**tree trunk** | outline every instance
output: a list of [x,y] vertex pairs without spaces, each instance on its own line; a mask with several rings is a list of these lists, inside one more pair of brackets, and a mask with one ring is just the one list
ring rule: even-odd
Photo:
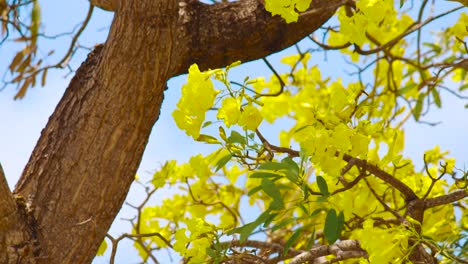
[[0,176],[0,263],[91,263],[98,247],[122,205],[136,172],[153,125],[158,118],[167,79],[182,73],[193,63],[198,63],[203,69],[221,67],[236,60],[247,61],[259,58],[288,47],[316,29],[328,20],[344,1],[338,0],[314,0],[312,8],[295,23],[287,25],[278,17],[271,18],[258,0],[250,0],[212,5],[201,4],[197,1],[157,0],[131,1],[95,0],[95,5],[105,1],[104,8],[115,11],[115,16],[108,39],[105,44],[96,48],[79,68],[45,128],[15,189],[15,198],[9,191],[4,179]]

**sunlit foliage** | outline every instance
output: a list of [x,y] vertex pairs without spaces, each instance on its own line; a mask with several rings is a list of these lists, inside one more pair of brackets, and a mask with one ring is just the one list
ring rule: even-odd
[[[313,49],[283,58],[281,62],[289,66],[290,70],[283,73],[274,72],[271,77],[248,76],[241,82],[229,79],[229,71],[236,63],[223,70],[199,71],[195,64],[190,67],[187,84],[182,87],[182,96],[173,115],[177,126],[196,141],[219,146],[216,151],[206,156],[197,154],[184,164],[169,160],[153,177],[148,195],[168,186],[177,187],[179,192],[156,206],[144,206],[134,224],[135,243],[144,261],[152,256],[154,250],[170,248],[188,263],[272,263],[286,260],[290,263],[302,263],[313,259],[341,261],[348,263],[408,263],[419,253],[444,263],[451,263],[468,258],[467,174],[456,166],[455,160],[437,146],[425,152],[423,168],[416,168],[413,161],[403,155],[405,143],[404,124],[409,118],[424,124],[424,116],[431,108],[444,106],[439,93],[447,91],[463,99],[466,87],[468,18],[460,6],[437,3],[431,8],[428,2],[419,3],[361,0],[340,8],[332,25],[323,29],[323,37],[310,36],[310,40],[322,50],[339,52],[359,70],[353,75],[344,79],[327,76],[314,61]],[[280,15],[288,22],[296,21],[307,8],[311,1],[292,1],[285,7],[283,1],[266,1],[267,10]],[[443,17],[452,17],[452,24],[430,35],[425,28],[428,24]],[[280,124],[283,130],[274,138],[266,138],[263,129]],[[251,221],[244,221],[247,214],[257,214]],[[327,246],[331,253],[316,253]],[[453,81],[462,83],[457,90]],[[248,203],[253,209],[246,209]]]

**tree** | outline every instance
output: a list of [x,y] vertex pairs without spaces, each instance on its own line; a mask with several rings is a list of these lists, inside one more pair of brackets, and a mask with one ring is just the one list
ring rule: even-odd
[[[332,254],[339,260],[368,257],[372,261],[411,261],[416,263],[466,259],[466,217],[456,217],[454,205],[466,215],[467,180],[465,171],[460,178],[455,174],[454,161],[436,148],[425,154],[425,172],[416,172],[410,160],[402,158],[403,135],[400,124],[412,116],[418,122],[431,105],[441,106],[439,91],[445,87],[443,81],[453,75],[464,81],[466,74],[465,14],[443,33],[439,44],[423,43],[418,36],[416,48],[406,50],[406,37],[415,32],[420,36],[422,28],[432,21],[461,9],[461,7],[422,19],[428,2],[421,3],[417,19],[396,11],[392,1],[326,1],[297,1],[285,8],[275,1],[267,1],[264,6],[274,14],[281,14],[285,20],[265,11],[263,2],[255,0],[208,5],[195,1],[96,1],[91,4],[116,12],[110,34],[105,44],[96,48],[77,71],[64,96],[49,121],[12,195],[4,181],[0,182],[1,248],[0,260],[5,263],[87,263],[91,261],[122,204],[134,176],[152,126],[158,117],[166,82],[171,77],[189,71],[189,79],[174,115],[177,125],[198,141],[220,145],[220,150],[206,157],[196,156],[183,166],[169,161],[154,177],[148,198],[166,184],[183,186],[186,192],[167,201],[179,211],[161,216],[164,208],[139,206],[133,234],[125,235],[135,240],[144,260],[152,257],[153,248],[171,247],[189,262],[215,261],[252,263],[290,259],[292,264],[310,261]],[[229,67],[225,70],[199,71],[227,66],[238,60],[245,62],[260,58],[289,46],[315,31],[334,15],[338,9],[339,30],[327,27],[324,42],[309,36],[320,47],[327,50],[338,49],[366,67],[358,68],[359,82],[347,84],[322,78],[318,67],[307,67],[308,52],[284,60],[292,66],[289,73],[281,75],[276,72],[269,82],[261,79],[246,80],[234,88],[227,76]],[[12,82],[18,84],[20,97],[41,77],[46,78],[47,69],[62,66],[63,62],[42,68],[36,60],[36,45],[39,34],[39,6],[37,2],[4,1],[1,6],[4,28],[22,32],[23,25],[14,18],[23,5],[31,4],[31,20],[25,35],[19,38],[27,44],[10,63],[10,70],[16,74]],[[281,145],[270,143],[257,127],[263,119],[272,122],[286,114],[295,121],[294,126],[281,135]],[[240,224],[239,200],[247,195],[265,210],[251,223]],[[216,134],[208,135],[200,132],[207,110],[217,108],[216,120],[224,122]],[[388,239],[396,246],[382,255],[382,246],[373,246],[367,242],[381,238]],[[350,196],[366,200],[375,207],[367,211],[350,202]],[[210,76],[225,84],[225,93],[219,93],[213,89]],[[265,241],[248,240],[254,230],[267,232]],[[220,224],[214,225],[203,218],[220,213]],[[248,175],[243,186],[236,185],[236,177]],[[363,79],[371,75],[374,82],[367,88]],[[369,55],[376,56],[370,63],[358,58]],[[384,157],[379,154],[379,145],[387,145]],[[120,239],[109,237],[115,250]],[[240,234],[239,240],[225,240],[230,235]],[[158,226],[161,219],[172,224],[162,228]],[[295,10],[303,12],[296,23],[290,23],[298,17]],[[455,180],[446,183],[444,176],[450,176]],[[261,250],[256,254],[244,248]],[[373,66],[375,74],[366,72]],[[212,178],[224,175],[221,181]]]

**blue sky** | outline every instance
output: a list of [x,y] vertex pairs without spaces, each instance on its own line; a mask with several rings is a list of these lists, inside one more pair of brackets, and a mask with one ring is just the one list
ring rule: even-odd
[[[45,87],[36,87],[28,92],[26,98],[14,101],[15,88],[10,87],[0,92],[0,161],[5,171],[10,187],[13,188],[30,156],[41,131],[62,95],[72,75],[65,77],[66,71],[51,71]],[[405,154],[421,162],[424,151],[438,144],[442,150],[450,150],[453,157],[457,158],[457,166],[462,167],[468,163],[468,132],[467,111],[464,107],[465,102],[443,92],[442,97],[443,108],[439,110],[434,108],[427,119],[431,121],[443,121],[440,125],[433,127],[409,122],[406,126],[406,143]],[[175,159],[184,161],[194,154],[211,150],[211,146],[196,144],[182,132],[178,130],[172,119],[171,114],[180,95],[180,88],[186,79],[185,75],[170,79],[160,117],[154,128],[138,171],[141,178],[149,177],[165,160]],[[49,35],[68,31],[84,18],[88,7],[88,2],[83,0],[71,1],[56,1],[44,0],[40,2],[42,6],[44,28]],[[92,21],[81,39],[80,44],[91,47],[104,41],[113,14],[95,9]],[[248,73],[251,77],[262,76],[269,76],[271,73],[260,60],[239,67],[233,70],[234,79],[243,80]],[[59,55],[68,48],[70,37],[66,37],[56,40],[42,40],[40,53],[46,54],[51,48],[56,49],[57,56],[49,58],[49,62],[53,63],[60,59]],[[118,263],[134,263],[138,261],[129,243],[122,243],[118,256]],[[322,71],[344,76],[349,68],[337,69],[332,61],[323,62],[323,55],[313,55],[312,60],[320,61]],[[10,61],[16,50],[15,43],[7,43],[0,48],[0,67]],[[117,220],[110,231],[114,234],[130,231],[127,223]],[[71,63],[75,70],[87,54],[87,50],[80,50]],[[141,197],[141,190],[134,185],[129,195],[129,201],[137,202]],[[283,53],[270,56],[269,60],[277,65],[280,58],[285,54],[293,54],[294,48]],[[134,211],[124,206],[120,217],[130,217],[134,215]],[[94,263],[108,263],[108,258],[97,258]]]

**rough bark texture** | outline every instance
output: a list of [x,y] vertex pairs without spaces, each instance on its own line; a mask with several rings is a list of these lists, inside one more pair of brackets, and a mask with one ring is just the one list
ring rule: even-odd
[[13,199],[5,184],[0,178],[0,207],[1,231],[10,230],[14,231],[0,236],[0,245],[7,245],[0,252],[0,263],[17,263],[15,248],[20,244],[34,245],[32,254],[25,254],[20,263],[90,263],[97,249],[123,202],[135,174],[153,125],[158,117],[167,80],[171,77],[184,72],[192,62],[198,62],[202,68],[214,68],[223,66],[235,60],[247,61],[259,58],[287,47],[315,30],[329,18],[343,1],[339,0],[315,0],[309,13],[300,18],[299,23],[286,25],[280,18],[272,18],[257,0],[251,0],[213,5],[205,5],[192,0],[183,1],[171,0],[117,1],[95,1],[116,12],[108,40],[103,46],[96,49],[80,67],[44,130],[17,186],[15,192],[25,202],[19,203]]
[[28,259],[33,259],[36,252],[36,242],[35,235],[32,229],[35,223],[28,221],[34,219],[27,216],[29,211],[26,205],[26,201],[21,197],[16,197],[17,202],[9,190],[1,164],[0,166],[0,253],[0,263],[27,263],[30,261],[21,261]]

